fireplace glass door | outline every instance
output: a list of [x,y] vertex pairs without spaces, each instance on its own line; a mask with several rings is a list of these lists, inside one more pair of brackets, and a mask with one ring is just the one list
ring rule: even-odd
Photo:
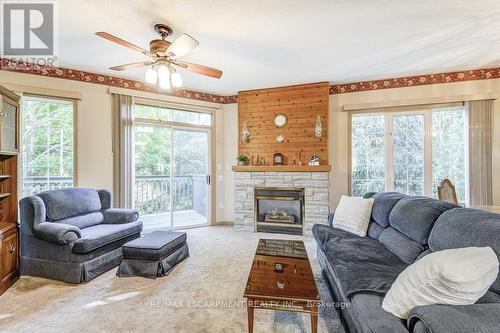
[[293,234],[302,235],[303,231],[304,207],[304,188],[285,188],[255,187],[255,230],[261,232],[267,232]]

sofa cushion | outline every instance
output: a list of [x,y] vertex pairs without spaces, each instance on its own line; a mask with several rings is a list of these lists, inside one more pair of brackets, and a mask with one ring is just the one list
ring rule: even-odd
[[402,199],[408,197],[407,195],[395,192],[383,192],[381,193],[377,193],[372,196],[375,200],[372,209],[372,218],[380,225],[384,227],[389,227],[389,217],[391,212],[396,204]]
[[418,257],[421,253],[425,251],[425,247],[419,243],[414,241],[406,236],[395,229],[391,227],[389,227],[382,232],[379,237],[379,241],[390,251],[397,256],[403,261],[408,264],[412,264]]
[[415,241],[423,245],[427,243],[429,235],[434,224],[441,214],[448,210],[459,207],[454,204],[427,197],[411,197],[400,200],[394,207],[389,217],[390,225],[394,228]]
[[347,231],[362,237],[366,236],[371,214],[372,207],[374,199],[372,198],[366,199],[358,197],[351,197],[342,195],[338,205],[335,211],[335,214],[333,218],[333,227]]
[[416,306],[438,304],[461,305],[470,305],[478,301],[488,290],[499,274],[499,263],[496,253],[489,247],[469,247],[457,249],[449,249],[432,253],[419,260],[406,268],[398,277],[386,295],[382,304],[383,309],[390,312],[400,318],[407,319],[409,311]]
[[50,223],[61,223],[75,226],[81,229],[96,225],[103,223],[104,217],[102,213],[100,212],[95,212],[86,214],[83,215],[75,216],[55,221]]
[[98,192],[92,189],[78,188],[67,188],[69,189],[56,190],[43,192],[37,195],[44,201],[46,207],[47,217],[48,221],[55,221],[74,216],[81,215],[101,210],[101,204]]
[[101,224],[82,229],[81,230],[81,238],[76,241],[72,249],[73,253],[82,254],[88,253],[113,242],[140,232],[142,231],[142,221],[136,221],[131,223],[119,224]]
[[382,295],[363,293],[358,293],[353,296],[351,300],[351,308],[363,332],[385,333],[388,332],[403,332],[408,333],[406,326],[406,321],[400,319],[390,313],[383,310],[381,306],[384,296]]
[[368,291],[378,293],[384,293],[388,291],[390,287],[397,277],[407,266],[403,261],[389,251],[377,240],[366,237],[360,237],[345,231],[327,226],[317,224],[313,226],[313,234],[320,248],[325,254],[339,282],[339,287],[342,293],[348,297],[360,291]]
[[[467,247],[482,247],[487,246],[492,248],[495,252],[500,260],[500,215],[482,210],[466,208],[461,208],[448,211],[442,214],[436,222],[429,238],[429,246],[432,251],[439,251],[447,249]],[[500,294],[500,275],[489,289]]]
[[368,233],[367,231],[369,237],[375,239],[379,239],[380,234],[387,228],[381,226],[372,219],[370,222],[368,229]]

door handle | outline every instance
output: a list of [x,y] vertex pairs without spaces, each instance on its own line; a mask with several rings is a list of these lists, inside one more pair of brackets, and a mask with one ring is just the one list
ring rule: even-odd
[[209,175],[206,176],[206,181],[207,185],[211,185],[211,176]]

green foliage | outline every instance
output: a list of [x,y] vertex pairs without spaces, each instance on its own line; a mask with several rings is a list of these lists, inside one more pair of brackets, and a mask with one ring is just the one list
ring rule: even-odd
[[24,177],[35,176],[73,176],[73,110],[71,102],[61,101],[45,101],[41,99],[27,98],[23,104],[23,126],[22,137],[23,145],[22,149],[23,153],[23,173]]
[[247,162],[249,159],[247,155],[243,154],[238,154],[236,158],[237,161],[242,162]]

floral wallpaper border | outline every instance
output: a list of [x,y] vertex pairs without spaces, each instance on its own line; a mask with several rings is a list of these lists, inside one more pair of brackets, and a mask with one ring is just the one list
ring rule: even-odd
[[[337,94],[396,88],[400,88],[425,85],[469,81],[475,80],[496,79],[500,78],[500,68],[488,68],[482,69],[423,75],[377,80],[330,85],[329,94]],[[143,82],[99,74],[76,70],[56,67],[47,67],[22,63],[17,63],[7,59],[0,59],[0,70],[20,72],[37,75],[66,79],[110,86],[138,90],[148,92],[159,93],[154,87]],[[179,89],[172,93],[163,93],[161,94],[208,102],[223,104],[237,103],[237,95],[225,96],[194,91],[186,89]]]
[[500,68],[486,68],[473,70],[423,75],[388,79],[331,85],[330,84],[329,93],[332,94],[337,94],[384,89],[399,88],[434,84],[449,83],[476,80],[495,79],[500,78]]
[[[147,92],[158,93],[155,87],[143,82],[100,74],[64,68],[57,67],[41,66],[24,63],[18,63],[4,58],[0,60],[0,70],[12,71],[57,78],[66,79],[103,85],[138,90]],[[184,89],[178,89],[171,93],[162,93],[162,94],[196,100],[223,104],[236,103],[236,96],[223,96]]]

